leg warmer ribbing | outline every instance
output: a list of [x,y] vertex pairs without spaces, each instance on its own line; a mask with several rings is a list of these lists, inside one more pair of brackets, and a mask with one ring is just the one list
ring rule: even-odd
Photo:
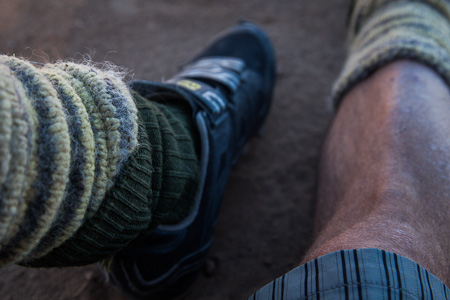
[[28,257],[42,256],[59,246],[77,230],[85,219],[94,214],[108,189],[113,185],[121,167],[137,146],[137,110],[131,95],[114,73],[69,63],[49,65],[39,68],[23,60],[8,56],[0,56],[0,101],[1,115],[0,138],[2,142],[0,147],[1,163],[0,169],[1,191],[0,214],[0,264],[4,265]]
[[112,189],[108,191],[97,212],[91,218],[87,219],[75,234],[61,245],[42,257],[32,259],[28,258],[20,263],[23,265],[37,267],[59,267],[90,264],[111,255],[127,245],[141,233],[148,229],[152,216],[150,190],[151,190],[152,170],[151,149],[146,132],[141,124],[138,131],[139,144],[121,171]]
[[344,94],[359,82],[369,76],[379,68],[394,60],[403,59],[411,59],[422,63],[432,68],[442,76],[446,82],[450,85],[450,2],[445,0],[355,0],[353,4],[349,22],[348,34],[349,42],[349,53],[344,67],[333,89],[334,102],[337,107]]
[[179,99],[157,99],[152,102],[129,90],[117,73],[91,66],[72,63],[60,63],[38,66],[14,57],[0,55],[0,266],[16,262],[24,265],[40,267],[84,265],[103,259],[115,253],[160,223],[169,224],[180,220],[189,212],[197,189],[199,176],[198,159],[195,147],[196,131],[189,106]]

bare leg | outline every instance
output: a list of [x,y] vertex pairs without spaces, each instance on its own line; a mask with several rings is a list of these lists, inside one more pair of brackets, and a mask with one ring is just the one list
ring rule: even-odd
[[446,283],[450,283],[449,263],[450,242],[450,91],[442,79],[430,69],[420,64],[408,61],[398,61],[384,67],[354,88],[344,97],[323,149],[321,164],[316,230],[320,234],[304,261],[341,249],[377,248],[397,253],[415,261],[433,273]]

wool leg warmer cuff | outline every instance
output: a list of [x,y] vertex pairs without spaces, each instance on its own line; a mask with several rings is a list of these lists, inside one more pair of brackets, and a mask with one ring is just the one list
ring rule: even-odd
[[345,94],[360,81],[368,77],[379,68],[395,60],[402,59],[411,59],[422,63],[432,68],[443,77],[446,82],[450,85],[450,2],[442,0],[355,0],[352,5],[352,10],[350,15],[348,32],[349,48],[348,56],[344,67],[333,88],[333,98],[336,108]]
[[26,265],[43,267],[77,265],[91,263],[113,254],[144,232],[160,223],[176,222],[188,210],[197,186],[198,164],[193,137],[197,130],[181,116],[191,114],[179,105],[171,106],[152,102],[137,95],[132,95],[119,74],[111,69],[100,69],[93,66],[66,62],[39,66],[15,57],[0,55],[0,266],[16,262]]

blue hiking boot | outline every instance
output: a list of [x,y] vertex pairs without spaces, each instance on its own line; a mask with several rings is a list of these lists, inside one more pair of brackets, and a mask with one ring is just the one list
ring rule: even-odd
[[268,37],[260,28],[250,22],[242,22],[220,36],[177,75],[165,83],[157,83],[145,81],[134,81],[131,87],[145,97],[150,99],[157,95],[177,95],[188,101],[193,111],[193,117],[198,127],[201,143],[201,178],[199,191],[192,211],[183,221],[175,225],[160,225],[138,244],[129,247],[116,254],[108,274],[109,279],[126,293],[138,298],[159,299],[178,299],[185,295],[197,277],[213,240],[213,234],[224,190],[232,166],[237,160],[248,139],[257,133],[263,124],[269,111],[275,79],[275,58],[273,49]]

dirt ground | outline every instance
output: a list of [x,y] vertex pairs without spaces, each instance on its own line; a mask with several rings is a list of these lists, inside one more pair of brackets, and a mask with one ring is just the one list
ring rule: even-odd
[[[129,69],[130,78],[159,80],[170,76],[216,34],[242,18],[255,21],[267,30],[275,45],[278,61],[278,79],[272,112],[269,117],[264,135],[253,140],[249,152],[244,155],[233,172],[226,190],[214,244],[210,253],[206,269],[189,299],[245,299],[260,287],[296,266],[312,240],[312,226],[318,161],[321,144],[332,116],[329,101],[329,92],[343,62],[345,54],[345,22],[348,0],[230,0],[226,1],[212,0],[95,0],[0,0],[0,53],[13,53],[38,61],[46,62],[69,58],[82,59],[87,54],[95,61],[107,60]],[[129,299],[103,279],[96,265],[81,268],[38,270],[14,266],[0,270],[0,299]]]

